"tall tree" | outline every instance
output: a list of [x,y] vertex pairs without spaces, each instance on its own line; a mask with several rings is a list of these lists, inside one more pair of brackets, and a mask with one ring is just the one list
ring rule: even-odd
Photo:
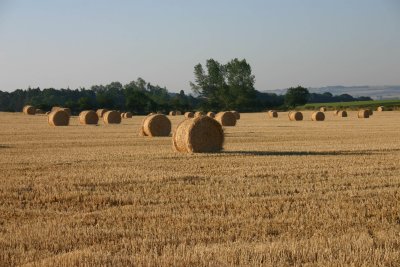
[[303,87],[299,86],[295,88],[289,88],[285,96],[285,103],[288,107],[293,108],[299,105],[303,105],[307,103],[310,94],[308,90],[309,89],[307,89]]

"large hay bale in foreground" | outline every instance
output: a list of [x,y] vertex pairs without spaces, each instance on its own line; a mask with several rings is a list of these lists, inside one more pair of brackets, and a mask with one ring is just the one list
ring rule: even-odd
[[197,118],[189,119],[185,120],[179,124],[176,130],[173,135],[173,146],[176,151],[186,153],[205,153],[218,152],[222,150],[224,141],[224,133],[221,124],[216,121],[208,116],[202,116]]
[[235,116],[236,120],[240,120],[240,113],[236,111],[231,111]]
[[112,110],[114,111],[107,111],[107,112],[103,114],[103,120],[105,124],[120,124],[121,122],[121,116],[119,112]]
[[176,116],[176,111],[170,111],[169,114],[171,116]]
[[319,111],[315,112],[314,112],[311,117],[312,121],[324,121],[325,119],[325,114],[323,112]]
[[383,106],[379,106],[377,109],[378,112],[382,112],[385,111],[385,107]]
[[190,112],[185,112],[184,116],[186,117],[184,118],[194,118],[194,113]]
[[272,118],[278,118],[278,112],[274,110],[269,110],[268,113],[269,117]]
[[106,109],[98,109],[96,112],[99,118],[102,118],[104,114],[109,110]]
[[348,117],[347,111],[339,111],[337,116],[342,117]]
[[322,112],[326,112],[327,108],[325,107],[320,107],[319,111]]
[[216,120],[223,126],[235,126],[237,121],[235,114],[229,111],[225,111],[227,112],[220,112],[216,114],[215,119]]
[[369,118],[370,114],[369,116],[370,112],[367,110],[359,110],[358,114],[358,118]]
[[204,113],[200,111],[198,111],[194,113],[194,117],[196,118],[199,117],[204,116]]
[[153,137],[162,136],[169,136],[171,132],[171,122],[168,118],[168,117],[162,114],[157,114],[153,115],[146,116],[142,123],[140,134],[142,136],[149,136]]
[[99,118],[96,112],[92,110],[84,110],[86,111],[82,111],[79,115],[79,120],[80,124],[87,125],[97,125],[99,120]]
[[297,111],[292,111],[290,112],[289,113],[289,119],[292,121],[302,121],[303,119],[303,114],[301,112]]
[[207,116],[211,118],[215,118],[215,113],[210,111],[210,112],[207,113]]
[[53,111],[48,115],[48,121],[49,125],[54,126],[68,126],[70,117],[66,111],[61,109]]
[[23,113],[27,115],[34,115],[36,114],[36,110],[35,107],[34,107],[30,105],[25,105],[23,108]]

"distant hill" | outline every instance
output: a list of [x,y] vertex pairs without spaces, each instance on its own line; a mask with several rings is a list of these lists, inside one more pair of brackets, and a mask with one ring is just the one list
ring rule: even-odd
[[[325,86],[327,87],[313,88],[308,88],[310,92],[315,93],[322,93],[329,92],[335,95],[348,94],[354,97],[367,96],[372,98],[376,100],[381,100],[400,99],[400,86],[349,86],[351,87],[343,86]],[[278,89],[274,90],[269,90],[263,91],[268,93],[285,94],[288,89]]]

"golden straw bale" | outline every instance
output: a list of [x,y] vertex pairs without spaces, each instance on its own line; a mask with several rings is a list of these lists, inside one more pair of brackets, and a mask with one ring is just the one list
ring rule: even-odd
[[370,115],[369,110],[359,110],[358,114],[358,118],[369,118]]
[[124,118],[127,119],[132,118],[133,114],[130,112],[125,112],[124,114]]
[[240,113],[236,111],[231,111],[235,116],[236,120],[240,120]]
[[325,107],[320,107],[319,111],[322,112],[326,112],[327,108]]
[[278,118],[278,112],[274,110],[270,110],[269,112],[268,110],[268,114],[270,118]]
[[203,116],[199,117],[185,120],[179,124],[176,130],[173,135],[173,146],[176,151],[186,153],[205,153],[218,152],[222,150],[224,141],[224,133],[221,124],[216,121],[208,116]]
[[121,116],[119,112],[112,110],[114,111],[107,111],[107,112],[103,114],[103,120],[105,124],[120,124],[121,122]]
[[86,111],[82,111],[79,115],[79,120],[80,124],[87,125],[94,125],[98,124],[99,118],[96,112],[92,110],[84,110]]
[[106,109],[98,109],[96,112],[99,118],[102,118],[104,115],[108,110]]
[[125,116],[125,113],[120,113],[121,118],[122,120]]
[[383,106],[379,106],[377,109],[378,112],[382,112],[385,111],[385,107]]
[[303,119],[303,114],[301,112],[297,111],[291,111],[289,114],[289,119],[292,121],[302,121]]
[[185,112],[184,116],[186,117],[184,118],[194,118],[194,113],[190,112]]
[[152,115],[146,116],[142,122],[140,133],[141,136],[149,136],[153,137],[160,136],[169,136],[171,132],[171,122],[168,118],[168,117],[162,114],[154,114],[156,115]]
[[27,105],[23,107],[23,113],[27,115],[35,115],[36,111],[35,107],[34,107],[30,105]]
[[169,114],[171,116],[176,116],[176,111],[170,111]]
[[324,112],[318,111],[317,111],[313,113],[311,117],[312,121],[323,121],[325,120],[325,116]]
[[198,111],[194,113],[194,117],[196,118],[199,117],[204,116],[204,113],[200,111]]
[[237,121],[235,114],[229,111],[225,111],[227,112],[220,112],[216,114],[215,119],[216,120],[223,126],[235,126]]
[[338,114],[339,117],[348,117],[348,115],[346,111],[339,111]]
[[49,125],[54,126],[68,126],[70,117],[66,111],[61,109],[53,111],[48,115],[48,121]]
[[210,112],[207,113],[207,116],[211,118],[215,118],[215,113],[214,113],[210,111]]
[[341,110],[334,110],[333,113],[334,116],[338,116],[340,111]]

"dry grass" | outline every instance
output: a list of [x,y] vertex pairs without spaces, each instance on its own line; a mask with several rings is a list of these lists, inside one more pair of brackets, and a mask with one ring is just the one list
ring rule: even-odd
[[[305,121],[293,123],[283,113],[275,120],[265,119],[265,113],[243,114],[236,127],[226,127],[225,151],[217,154],[181,154],[173,151],[170,136],[155,139],[141,138],[136,135],[143,117],[136,116],[117,125],[90,127],[80,126],[77,117],[71,117],[70,127],[48,127],[45,116],[25,116],[21,114],[0,113],[0,265],[53,266],[90,266],[94,265],[121,266],[137,265],[156,266],[222,266],[231,265],[254,266],[286,266],[290,265],[325,266],[398,266],[400,262],[400,138],[400,112],[379,112],[367,120],[357,119],[357,112],[349,112],[349,118],[328,117],[323,124],[310,121],[311,113],[305,112]],[[171,117],[174,128],[184,117]]]

